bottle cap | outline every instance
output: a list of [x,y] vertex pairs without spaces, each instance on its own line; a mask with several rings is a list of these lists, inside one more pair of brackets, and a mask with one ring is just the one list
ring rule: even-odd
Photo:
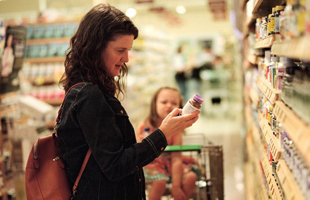
[[195,94],[193,98],[196,102],[201,103],[199,104],[203,103],[204,100],[203,99],[200,95],[196,94]]

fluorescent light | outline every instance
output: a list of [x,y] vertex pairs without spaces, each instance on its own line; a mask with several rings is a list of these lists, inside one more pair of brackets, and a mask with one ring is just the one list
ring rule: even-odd
[[137,11],[133,8],[128,8],[126,11],[126,15],[130,18],[134,17],[135,15],[136,17]]
[[176,8],[176,12],[180,14],[182,14],[186,13],[186,8],[183,6],[177,6]]

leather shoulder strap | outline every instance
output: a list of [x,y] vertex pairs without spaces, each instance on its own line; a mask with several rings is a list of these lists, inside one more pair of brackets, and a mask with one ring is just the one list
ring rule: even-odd
[[[75,84],[70,87],[65,94],[64,100],[62,101],[64,101],[68,93],[69,93],[71,89],[78,85],[85,83],[86,82],[79,82]],[[60,119],[62,107],[64,102],[63,102],[60,107],[58,111],[58,114],[56,119],[56,123],[57,125],[57,123]],[[56,127],[56,125],[54,126]]]
[[86,166],[88,161],[91,154],[91,150],[89,148],[86,154],[85,158],[82,165],[76,180],[73,186],[73,194],[74,196],[77,190],[77,187],[79,183],[81,177]]
[[[79,173],[75,182],[73,186],[72,193],[73,191],[72,195],[75,196],[80,179],[87,164],[91,154],[91,150],[89,148],[88,150],[85,157],[82,165],[80,169]],[[66,98],[66,96],[72,88],[73,88],[78,85],[85,83],[86,82],[81,82],[77,83],[71,86],[66,93],[65,96]],[[57,118],[56,119],[56,124],[59,120],[61,115],[61,112],[63,104],[62,104],[59,109]],[[54,131],[54,132],[57,136],[57,132],[55,131],[56,127],[56,125],[55,124]]]

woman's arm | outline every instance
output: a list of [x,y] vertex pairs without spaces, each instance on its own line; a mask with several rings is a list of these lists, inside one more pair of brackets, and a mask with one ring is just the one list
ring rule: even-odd
[[[74,107],[78,124],[84,134],[87,143],[92,151],[92,155],[107,178],[112,181],[118,181],[136,172],[139,168],[149,163],[159,156],[165,148],[167,144],[166,138],[160,130],[156,130],[146,139],[139,143],[135,143],[135,132],[130,124],[125,125],[128,121],[128,115],[123,114],[124,110],[121,110],[114,112],[103,94],[96,85],[88,85],[79,93],[74,103]],[[118,125],[124,123],[126,133],[121,132],[121,127]],[[121,108],[120,103],[116,100],[112,105]]]

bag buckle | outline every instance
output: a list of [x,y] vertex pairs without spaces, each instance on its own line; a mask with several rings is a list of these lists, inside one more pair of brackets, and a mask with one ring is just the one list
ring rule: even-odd
[[73,200],[76,195],[77,191],[78,190],[73,190],[72,193],[70,200]]

